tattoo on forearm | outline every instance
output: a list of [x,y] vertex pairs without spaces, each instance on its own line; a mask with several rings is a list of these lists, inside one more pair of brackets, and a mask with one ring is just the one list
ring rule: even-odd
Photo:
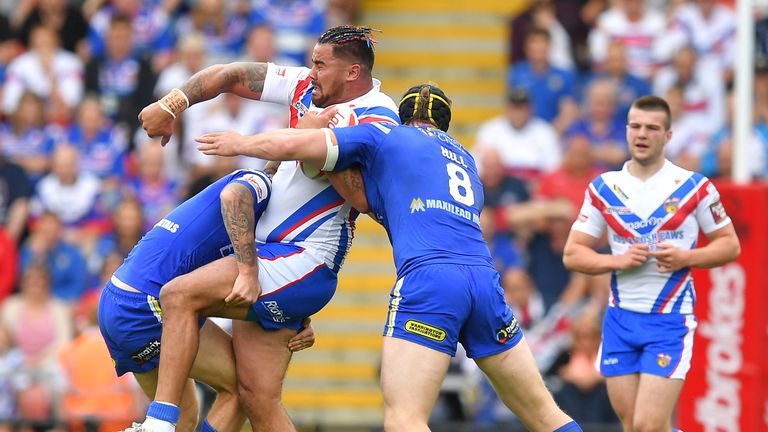
[[234,199],[223,199],[221,203],[221,211],[226,230],[232,243],[236,259],[242,263],[252,265],[256,264],[256,249],[254,241],[255,219],[253,208],[253,196],[245,185],[231,183],[225,187],[236,196]]

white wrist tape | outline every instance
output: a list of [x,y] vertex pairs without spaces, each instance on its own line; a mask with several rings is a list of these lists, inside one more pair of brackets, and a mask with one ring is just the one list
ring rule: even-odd
[[338,159],[339,151],[338,146],[333,143],[331,136],[331,131],[327,128],[322,128],[325,135],[326,144],[327,148],[327,153],[325,161],[321,171],[331,171],[334,169]]

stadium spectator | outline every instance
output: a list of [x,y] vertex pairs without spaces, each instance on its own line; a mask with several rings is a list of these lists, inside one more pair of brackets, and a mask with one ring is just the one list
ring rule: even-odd
[[707,128],[702,127],[696,115],[684,112],[684,86],[676,85],[669,88],[665,94],[665,98],[670,108],[672,137],[665,147],[665,153],[667,158],[680,167],[694,171],[700,169],[700,159],[709,146],[711,134],[707,133]]
[[31,32],[35,27],[42,26],[48,27],[56,33],[60,39],[62,48],[73,53],[79,53],[78,48],[87,36],[88,24],[77,7],[67,0],[36,0],[33,8],[22,23],[18,33],[23,44],[29,45]]
[[129,17],[117,15],[112,18],[105,35],[105,49],[103,57],[93,57],[86,66],[86,73],[85,82],[87,91],[101,95],[102,110],[118,125],[124,125],[131,131],[138,127],[137,115],[141,107],[153,100],[152,91],[156,77],[152,70],[151,65],[148,59],[137,54],[134,41],[138,35],[133,30]]
[[[611,272],[611,294],[604,320],[603,333],[598,365],[606,380],[611,403],[626,430],[671,430],[673,412],[690,365],[693,336],[696,326],[693,306],[695,297],[691,268],[712,268],[732,261],[740,255],[739,240],[714,185],[703,175],[676,167],[664,157],[664,147],[671,136],[669,108],[664,99],[648,95],[635,101],[628,117],[627,142],[631,158],[622,170],[606,173],[595,179],[585,191],[585,198],[578,217],[571,229],[562,260],[570,270],[594,275]],[[611,252],[601,254],[593,248],[606,230]],[[702,230],[709,240],[706,246],[695,247]],[[676,236],[662,236],[666,233],[677,232]]]
[[61,419],[67,426],[69,431],[86,432],[89,426],[96,426],[98,431],[107,432],[131,427],[132,421],[142,414],[144,399],[130,376],[116,377],[110,355],[98,327],[98,318],[97,314],[98,300],[86,306],[84,313],[86,324],[75,339],[64,344],[59,351],[57,358],[62,371],[64,383],[61,396]]
[[732,80],[735,57],[735,46],[737,21],[734,12],[728,7],[715,0],[698,0],[687,2],[676,8],[671,19],[671,24],[659,40],[658,49],[659,55],[662,60],[669,60],[681,49],[688,46],[692,47],[701,59],[716,68],[712,73],[719,73],[723,81],[727,83]]
[[[699,169],[702,174],[714,177],[731,178],[732,174],[733,140],[734,93],[729,93],[726,102],[727,113],[725,125],[714,133],[701,156]],[[759,123],[754,126],[753,133],[746,144],[746,150],[749,155],[748,163],[749,174],[754,177],[764,177],[766,173],[766,152],[768,148],[768,140]]]
[[6,159],[21,166],[34,184],[49,170],[54,144],[45,122],[43,99],[31,92],[25,92],[21,97],[17,108],[11,115],[8,122],[0,124],[0,149]]
[[599,70],[606,58],[608,47],[612,41],[619,41],[625,48],[627,63],[627,68],[630,73],[644,79],[650,79],[654,73],[658,65],[657,55],[654,51],[659,37],[663,34],[666,28],[666,19],[662,12],[646,6],[646,0],[622,0],[613,2],[613,6],[599,15],[595,28],[589,34],[589,49],[592,60]]
[[551,0],[537,0],[532,2],[526,11],[512,18],[510,22],[510,63],[525,60],[524,40],[527,33],[531,28],[536,27],[549,31],[551,42],[549,48],[548,59],[550,64],[555,67],[568,70],[574,69],[573,49],[571,43],[571,37],[561,23],[561,19],[565,16],[562,12],[562,8],[569,6],[573,14],[574,2]]
[[76,123],[69,127],[60,142],[71,144],[80,151],[79,168],[100,178],[104,187],[107,182],[116,183],[126,175],[126,159],[128,147],[127,137],[125,131],[119,127],[115,127],[105,115],[99,99],[96,95],[90,95],[85,97],[78,107]]
[[683,100],[683,114],[695,116],[697,122],[704,132],[713,133],[724,125],[725,117],[725,87],[722,77],[718,69],[712,66],[711,60],[699,59],[694,48],[689,46],[681,49],[675,54],[671,65],[659,70],[653,81],[653,94],[658,96],[663,95],[674,85],[681,85],[684,89]]
[[45,108],[43,112],[47,113],[47,118],[55,122],[66,122],[70,119],[71,111],[79,102],[83,93],[83,64],[76,55],[61,49],[57,33],[50,28],[38,26],[31,31],[29,51],[16,58],[9,64],[3,94],[2,107],[5,114],[9,115],[17,110],[25,91],[31,91],[45,101]]
[[[25,229],[29,212],[29,200],[33,191],[32,185],[27,175],[22,167],[8,160],[3,151],[3,145],[0,144],[0,227],[15,244],[19,241]],[[0,124],[0,143],[6,138]]]
[[90,236],[103,230],[106,216],[99,206],[99,199],[101,188],[100,179],[91,173],[80,169],[80,153],[74,146],[67,144],[59,144],[53,152],[51,172],[38,182],[31,204],[31,214],[36,217],[48,211],[56,214],[65,227],[64,235],[71,241],[81,245]]
[[192,4],[191,11],[178,19],[175,25],[176,35],[187,35],[199,32],[205,38],[206,58],[206,64],[231,62],[241,55],[244,46],[249,23],[248,18],[230,9],[231,3],[223,0],[198,0]]
[[318,0],[293,0],[289,1],[275,0],[251,0],[251,21],[254,26],[265,24],[273,28],[275,33],[275,43],[278,58],[290,57],[290,65],[297,65],[302,66],[308,64],[308,57],[317,37],[325,30],[326,26],[325,20],[324,1]]
[[9,236],[4,229],[0,226],[0,304],[12,293],[16,286],[16,282],[19,265],[18,251],[15,239]]
[[616,105],[616,109],[615,116],[617,121],[626,122],[627,115],[632,102],[637,98],[651,93],[651,87],[648,81],[633,74],[628,72],[624,45],[618,40],[614,40],[609,45],[607,50],[605,59],[600,68],[594,71],[593,79],[607,79],[612,80],[617,88]]
[[611,407],[604,378],[600,374],[595,365],[601,340],[600,316],[601,308],[586,308],[571,326],[571,347],[556,366],[558,376],[561,381],[561,387],[554,392],[554,396],[559,405],[576,420],[583,424],[603,425],[619,423],[617,418]]
[[484,123],[478,130],[474,150],[479,156],[487,148],[493,148],[497,150],[507,174],[523,179],[531,184],[535,183],[542,174],[552,171],[559,166],[561,159],[561,151],[557,134],[551,125],[545,121],[533,115],[528,91],[521,88],[513,88],[507,93],[505,114]]
[[[173,50],[175,42],[171,22],[171,18],[167,10],[159,6],[157,2],[146,2],[142,0],[113,0],[101,6],[89,19],[89,53],[91,59],[106,57],[108,34],[114,17],[121,16],[128,20],[130,29],[129,33],[133,35],[131,49],[137,58],[150,58],[153,71],[161,71],[171,63]],[[170,9],[174,7],[173,3],[178,4],[178,1],[167,2]],[[147,84],[151,90],[151,84]]]
[[113,229],[101,235],[81,248],[83,254],[86,260],[88,275],[86,282],[86,291],[105,285],[101,282],[104,265],[112,255],[118,256],[120,264],[145,233],[143,210],[140,203],[135,198],[126,198],[117,204],[111,217]]
[[69,302],[76,302],[82,295],[85,289],[85,282],[86,266],[84,258],[76,247],[62,239],[62,228],[58,217],[52,213],[46,213],[39,217],[32,229],[30,236],[22,247],[20,253],[20,266],[23,275],[29,267],[45,263],[47,276],[50,280],[51,291],[53,296],[58,299]]
[[22,353],[16,345],[10,332],[4,324],[0,324],[0,432],[12,432],[14,424],[18,421],[17,395],[25,383],[25,376],[21,372],[24,362],[24,357]]
[[165,176],[164,171],[164,153],[162,147],[155,141],[147,141],[138,150],[138,176],[127,184],[124,192],[126,196],[132,197],[138,201],[143,209],[144,221],[144,232],[148,231],[180,202],[176,183]]
[[294,66],[298,65],[295,61],[289,57],[278,57],[278,54],[275,43],[275,32],[273,28],[267,24],[255,25],[249,32],[244,51],[243,61],[266,62],[289,66]]
[[530,102],[535,116],[551,123],[558,132],[564,131],[578,115],[578,108],[575,102],[576,96],[576,77],[573,72],[555,67],[549,63],[549,52],[551,41],[550,33],[546,30],[539,28],[532,28],[525,36],[525,60],[514,63],[508,73],[507,83],[509,88],[523,88],[532,96]]
[[24,357],[24,362],[19,374],[25,374],[29,380],[26,386],[19,391],[18,398],[21,420],[47,424],[55,423],[55,404],[56,396],[61,387],[61,374],[56,357],[58,350],[73,336],[73,326],[69,307],[65,303],[51,296],[51,277],[44,263],[33,263],[24,270],[21,281],[20,293],[13,295],[4,302],[1,309],[2,323],[10,332]]
[[599,79],[591,82],[586,91],[586,107],[583,111],[583,115],[569,128],[565,135],[584,135],[591,144],[593,162],[604,169],[614,169],[620,166],[628,157],[625,144],[625,120],[621,121],[616,118],[616,100],[618,96],[618,90],[612,80]]
[[528,201],[530,197],[529,185],[524,181],[516,177],[506,174],[502,159],[499,150],[493,147],[486,147],[481,150],[478,161],[480,178],[483,183],[484,201],[484,212],[493,215],[492,223],[494,232],[500,234],[512,234],[507,215],[510,211],[514,211],[516,205]]

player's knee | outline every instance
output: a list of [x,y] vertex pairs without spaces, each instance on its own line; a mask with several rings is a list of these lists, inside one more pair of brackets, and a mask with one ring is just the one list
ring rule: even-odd
[[398,431],[400,432],[412,430],[422,430],[427,425],[429,413],[423,413],[415,409],[411,405],[402,403],[394,404],[385,400],[384,419],[384,429],[387,431]]
[[160,295],[160,303],[162,306],[164,313],[172,312],[189,304],[188,293],[183,288],[183,284],[178,279],[174,279],[164,285],[161,290]]
[[242,404],[247,408],[250,413],[254,413],[263,411],[268,413],[280,405],[281,401],[281,392],[279,386],[277,389],[259,388],[241,381],[237,383],[237,394]]

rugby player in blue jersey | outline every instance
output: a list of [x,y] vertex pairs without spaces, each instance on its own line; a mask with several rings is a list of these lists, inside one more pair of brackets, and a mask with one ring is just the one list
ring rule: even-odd
[[[329,171],[344,169],[356,164],[361,166],[366,198],[372,214],[386,229],[392,244],[398,279],[391,293],[389,312],[384,330],[381,383],[385,401],[385,430],[390,431],[424,431],[457,344],[461,343],[491,381],[503,402],[533,431],[582,431],[578,425],[558,408],[545,386],[518,324],[505,300],[499,279],[479,226],[479,215],[484,199],[474,160],[468,151],[446,133],[450,120],[450,102],[442,91],[430,85],[421,85],[410,89],[400,102],[399,113],[405,126],[369,124],[339,129],[303,130],[282,130],[246,137],[233,132],[212,133],[198,137],[199,149],[205,153],[226,156],[245,155],[274,160],[302,160]],[[333,112],[316,117],[319,124],[327,123]]]
[[[141,387],[150,399],[154,397],[158,376],[162,328],[162,309],[158,300],[162,287],[181,283],[189,277],[210,284],[211,290],[221,285],[221,290],[230,293],[226,300],[211,306],[200,315],[257,321],[272,320],[261,299],[257,301],[258,289],[233,290],[231,280],[220,277],[215,268],[220,262],[237,259],[239,265],[249,265],[256,271],[257,252],[254,242],[254,226],[266,207],[271,195],[271,178],[262,171],[241,170],[224,177],[182,204],[155,225],[137,244],[103,289],[99,305],[99,325],[118,374],[133,372]],[[234,352],[230,336],[210,321],[200,319],[199,351],[191,367],[190,377],[207,383],[219,393],[201,430],[240,431],[245,419],[237,394]],[[179,431],[194,431],[198,421],[198,409],[193,380],[189,378],[184,389],[180,416],[178,408],[154,402],[148,413],[149,428],[153,418],[173,415]],[[285,311],[295,317],[307,317],[316,310],[304,310],[309,303],[296,304],[297,309]],[[258,256],[269,256],[285,245],[260,246]],[[286,322],[285,327],[300,329],[301,322]],[[325,302],[334,294],[331,290],[321,301]],[[246,201],[248,209],[237,205]],[[304,339],[306,332],[296,338]],[[298,346],[303,349],[311,343]]]

